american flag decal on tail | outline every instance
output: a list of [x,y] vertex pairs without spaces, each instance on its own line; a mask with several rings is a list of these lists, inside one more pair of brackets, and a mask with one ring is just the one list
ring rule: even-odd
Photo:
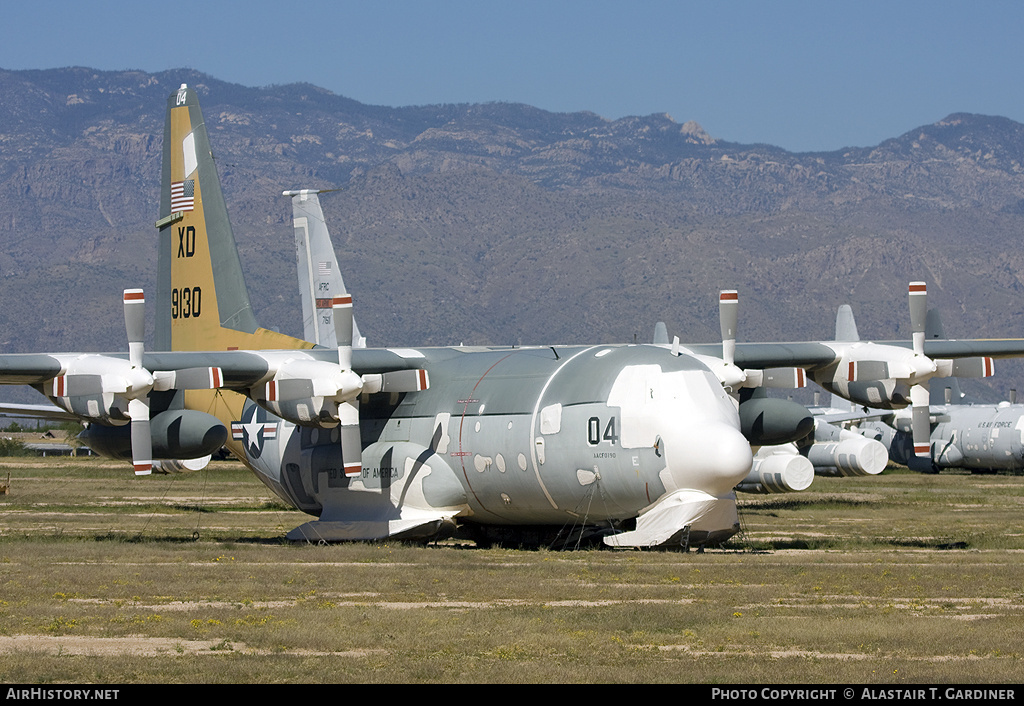
[[190,179],[182,182],[175,182],[171,184],[171,212],[193,211],[194,207],[195,179]]

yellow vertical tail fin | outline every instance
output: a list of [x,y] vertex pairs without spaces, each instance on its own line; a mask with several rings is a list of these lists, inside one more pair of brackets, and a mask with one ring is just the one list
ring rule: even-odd
[[252,309],[198,98],[194,90],[183,84],[168,100],[164,139],[160,217],[156,224],[159,231],[157,313],[155,342],[157,350],[295,349],[313,347],[308,342],[261,328],[257,324]]

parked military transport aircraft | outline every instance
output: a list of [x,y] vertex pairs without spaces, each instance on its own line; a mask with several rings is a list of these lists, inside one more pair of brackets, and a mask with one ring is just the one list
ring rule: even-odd
[[[911,419],[904,410],[882,411],[860,410],[863,418],[854,422],[851,430],[882,443],[892,461],[923,472],[938,472],[944,468],[964,468],[976,471],[1024,470],[1024,406],[1011,401],[994,404],[967,404],[960,402],[964,397],[956,378],[933,382],[930,398],[930,431],[928,455],[924,457],[915,455]],[[939,313],[933,309],[928,311],[926,335],[928,340],[945,338]]]
[[736,344],[736,292],[721,293],[722,343],[684,346],[679,343],[625,345],[360,349],[353,345],[352,300],[347,294],[331,298],[338,348],[324,348],[258,327],[250,304],[196,93],[185,85],[168,97],[160,207],[155,352],[142,350],[143,293],[124,290],[128,353],[0,354],[0,383],[34,385],[60,407],[89,422],[89,444],[111,455],[130,457],[138,474],[149,473],[154,459],[199,459],[225,444],[279,497],[317,518],[288,533],[289,538],[328,541],[392,538],[427,539],[457,532],[480,540],[596,536],[613,546],[645,546],[722,540],[739,531],[734,488],[750,474],[753,447],[792,442],[810,431],[809,412],[795,403],[765,397],[756,390],[778,378],[792,379],[795,366],[839,394],[898,407],[918,398],[914,390],[964,356],[1024,356],[1024,341],[926,341],[915,332],[914,343],[829,342]]

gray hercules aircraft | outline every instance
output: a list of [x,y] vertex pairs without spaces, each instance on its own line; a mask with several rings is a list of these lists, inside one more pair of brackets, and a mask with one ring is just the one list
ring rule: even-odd
[[[958,403],[964,396],[956,379],[933,381],[930,397],[930,435],[927,458],[915,455],[911,418],[902,410],[878,412],[854,422],[852,430],[868,438],[877,440],[885,446],[892,461],[923,472],[937,472],[945,468],[963,468],[977,471],[1024,470],[1024,406],[1011,401],[994,404],[972,404]],[[928,340],[945,338],[940,316],[936,310],[928,310],[926,333]]]
[[1002,402],[998,404],[961,404],[933,405],[931,409],[931,432],[928,458],[922,459],[914,455],[912,436],[907,418],[898,411],[877,420],[866,420],[857,424],[854,429],[865,437],[877,440],[887,448],[889,458],[893,461],[923,472],[938,472],[942,469],[961,468],[977,471],[1019,471],[1024,469],[1024,405]]
[[[807,489],[815,475],[836,476],[875,475],[884,470],[888,458],[885,447],[877,441],[829,424],[822,418],[814,417],[814,432],[798,442],[760,447],[754,455],[751,471],[736,487],[736,491],[751,493],[774,493],[795,492]],[[326,222],[319,201],[319,195],[333,190],[302,189],[282,192],[292,200],[297,269],[305,339],[327,346],[336,345],[335,334],[329,309],[331,293],[347,293]],[[767,385],[789,388],[804,387],[803,369],[776,370]],[[665,322],[657,322],[652,342],[656,344],[670,344]],[[854,338],[836,337],[840,341],[859,340],[854,332]]]
[[1024,341],[924,341],[885,343],[820,342],[736,344],[737,293],[720,296],[721,343],[517,347],[355,348],[349,295],[332,296],[332,315],[338,346],[330,349],[261,328],[255,322],[196,92],[184,85],[168,97],[159,219],[155,352],[142,349],[144,294],[135,288],[124,291],[128,352],[0,354],[0,383],[32,385],[64,410],[89,423],[89,445],[112,456],[130,458],[138,474],[151,473],[154,459],[201,459],[226,444],[266,485],[287,502],[317,518],[287,533],[294,540],[428,539],[456,534],[482,541],[601,537],[606,545],[634,547],[722,541],[739,530],[734,489],[752,471],[752,447],[784,444],[807,436],[812,424],[808,410],[791,402],[762,396],[757,389],[777,378],[793,378],[794,366],[846,398],[879,397],[882,406],[901,407],[932,377],[966,356],[1024,356]]

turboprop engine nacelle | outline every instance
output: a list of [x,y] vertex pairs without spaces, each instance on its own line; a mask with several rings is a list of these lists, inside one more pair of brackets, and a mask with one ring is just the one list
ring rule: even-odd
[[265,384],[251,391],[250,397],[271,413],[298,425],[331,428],[337,426],[341,420],[344,402],[355,400],[364,390],[364,383],[360,376],[349,370],[329,362],[298,359],[289,359],[280,364],[274,378]]
[[994,371],[993,360],[987,357],[952,359],[928,358],[923,352],[890,345],[866,342],[844,344],[836,343],[840,353],[840,360],[826,368],[810,373],[811,379],[829,391],[858,404],[881,409],[899,409],[913,405],[911,390],[914,386],[924,384],[932,377],[980,378],[993,376]]
[[811,379],[829,391],[855,403],[883,409],[897,409],[910,405],[909,385],[902,382],[898,378],[908,378],[916,372],[911,364],[914,352],[901,350],[888,346],[881,346],[868,342],[850,344],[842,351],[840,360],[827,368],[809,373]]
[[767,494],[797,492],[808,489],[814,477],[814,468],[808,459],[799,454],[794,444],[786,444],[781,446],[763,447],[755,455],[750,474],[736,487],[737,491],[750,493]]
[[807,436],[813,429],[813,417],[807,408],[789,400],[764,397],[752,397],[741,402],[739,408],[741,431],[752,446],[779,445],[799,440]]
[[[216,453],[227,441],[227,429],[216,417],[197,410],[168,410],[153,416],[150,425],[153,454],[156,458],[169,459],[196,459]],[[79,434],[79,438],[96,452],[107,457],[130,460],[132,456],[131,433],[128,426],[106,426],[95,424]]]

